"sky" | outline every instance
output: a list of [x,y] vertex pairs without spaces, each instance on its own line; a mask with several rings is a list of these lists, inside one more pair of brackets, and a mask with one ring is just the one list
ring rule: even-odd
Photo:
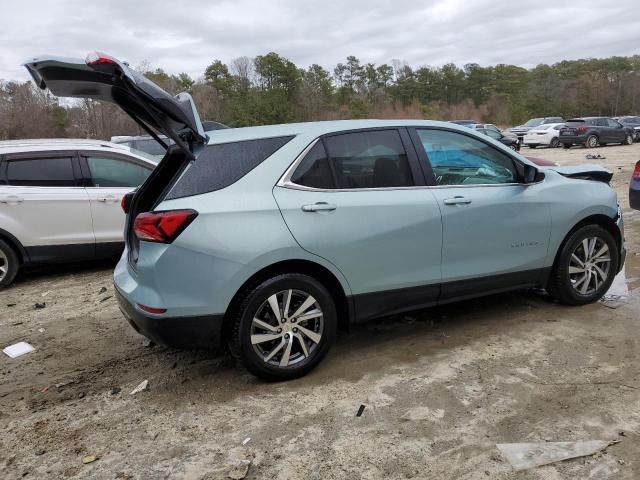
[[640,54],[640,0],[571,0],[410,0],[321,0],[199,0],[100,0],[29,0],[15,1],[3,0],[0,33],[0,80],[25,80],[29,77],[20,65],[29,58],[44,54],[83,58],[91,51],[105,52],[134,66],[144,63],[171,73],[186,72],[194,78],[201,77],[207,65],[217,58],[227,63],[239,56],[252,57],[274,51],[303,67],[316,63],[330,70],[349,55],[355,55],[364,63],[391,63],[395,58],[413,66],[476,63],[483,65],[506,63],[528,67],[567,59],[592,58]]

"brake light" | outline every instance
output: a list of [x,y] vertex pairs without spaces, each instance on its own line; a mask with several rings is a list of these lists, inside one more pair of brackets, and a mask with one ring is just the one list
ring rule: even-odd
[[103,65],[115,65],[116,63],[115,59],[105,54],[98,52],[93,52],[88,54],[85,60],[86,64],[90,66]]
[[161,314],[166,312],[168,310],[165,308],[158,308],[146,306],[138,303],[137,306],[144,311],[154,314]]
[[576,132],[583,133],[587,132],[588,128],[589,127],[583,126],[579,126],[575,128]]
[[635,168],[632,174],[632,178],[635,180],[640,180],[640,161],[636,163]]
[[178,210],[155,212],[149,212],[143,213],[137,216],[134,222],[134,232],[137,238],[142,241],[161,243],[172,243],[196,217],[199,213],[190,209],[185,210]]
[[127,214],[129,213],[129,209],[132,197],[133,197],[133,193],[131,192],[124,195],[121,200],[121,207],[124,213]]

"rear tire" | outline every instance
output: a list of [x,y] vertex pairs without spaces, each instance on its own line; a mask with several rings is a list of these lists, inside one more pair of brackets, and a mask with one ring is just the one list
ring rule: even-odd
[[624,145],[632,145],[633,143],[633,138],[632,136],[628,134],[625,138]]
[[586,140],[584,144],[585,148],[593,148],[597,147],[599,143],[599,138],[595,135],[589,135]]
[[17,275],[19,267],[19,259],[17,254],[13,248],[8,244],[4,240],[0,239],[0,290],[10,285]]
[[550,143],[550,148],[557,148],[559,144],[559,139],[556,137],[552,139]]
[[238,358],[249,372],[265,380],[272,381],[289,380],[303,376],[316,367],[328,352],[335,339],[337,324],[337,313],[334,299],[326,288],[316,279],[305,274],[291,273],[276,276],[264,281],[251,290],[244,298],[231,320],[228,342],[232,354]]
[[580,228],[571,234],[562,245],[551,273],[547,289],[550,294],[561,303],[569,305],[581,305],[595,302],[601,298],[609,289],[618,270],[619,250],[614,238],[610,233],[601,226],[592,224]]

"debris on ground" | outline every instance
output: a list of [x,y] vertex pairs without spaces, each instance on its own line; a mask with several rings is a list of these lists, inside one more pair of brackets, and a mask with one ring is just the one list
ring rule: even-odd
[[149,339],[147,338],[143,338],[143,342],[142,343],[144,347],[149,348],[153,348],[155,345],[155,343]]
[[233,480],[243,480],[247,475],[254,456],[253,454],[243,447],[239,447],[232,450],[229,454],[227,462],[227,477]]
[[402,421],[421,421],[428,420],[433,421],[441,419],[444,417],[445,413],[444,409],[431,409],[427,407],[422,406],[409,409],[405,414],[400,417]]
[[26,342],[19,342],[9,346],[3,349],[3,353],[4,353],[11,358],[15,358],[20,356],[31,352],[35,350],[33,346]]
[[103,286],[99,291],[98,294],[102,294],[106,292],[107,290],[107,288]]
[[87,455],[82,458],[82,460],[83,464],[87,464],[95,462],[99,458],[94,455]]
[[13,307],[17,305],[16,303],[9,303],[5,305],[8,307]]
[[148,380],[143,380],[138,386],[132,390],[130,394],[133,395],[134,395],[140,392],[148,390]]
[[606,159],[606,157],[599,154],[596,155],[592,154],[587,154],[586,153],[585,158],[591,160],[596,159],[600,160],[602,159]]
[[112,298],[112,296],[107,296],[103,298],[100,301],[100,303],[102,303]]
[[36,302],[34,305],[34,308],[37,309],[44,309],[46,306],[46,302],[42,302],[40,303]]
[[41,294],[42,297],[46,297],[50,292],[51,291],[46,291]]
[[116,395],[120,393],[121,392],[121,388],[119,387],[114,387],[110,390],[110,394],[112,395]]
[[497,444],[497,447],[505,458],[506,458],[515,470],[523,470],[535,467],[570,459],[593,455],[620,441],[589,440],[591,441],[561,442],[521,443]]
[[356,417],[361,417],[365,409],[365,405],[361,404],[357,412]]
[[248,437],[244,439],[242,443],[243,446],[245,446],[251,439],[252,438]]

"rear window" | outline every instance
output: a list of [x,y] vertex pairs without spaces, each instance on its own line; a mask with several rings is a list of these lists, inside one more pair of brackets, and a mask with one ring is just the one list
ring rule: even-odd
[[167,195],[165,199],[175,199],[219,190],[233,184],[252,170],[291,140],[294,136],[287,136],[226,143],[207,146]]
[[60,157],[56,158],[47,158],[11,160],[7,161],[7,168],[6,172],[8,184],[18,186],[76,186],[76,181],[74,176],[71,157]]

